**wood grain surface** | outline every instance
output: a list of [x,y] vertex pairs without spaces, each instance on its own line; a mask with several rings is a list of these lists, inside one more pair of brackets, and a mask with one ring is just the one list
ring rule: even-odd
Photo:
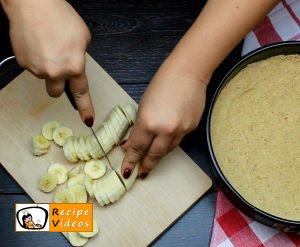
[[[72,0],[70,2],[88,24],[92,34],[92,41],[88,51],[134,100],[138,102],[156,70],[188,28],[199,13],[205,2],[204,0],[163,0],[157,1],[83,0]],[[0,238],[4,246],[22,246],[26,245],[50,247],[54,245],[58,247],[70,246],[66,240],[61,234],[53,233],[18,233],[14,233],[13,206],[15,202],[27,202],[31,201],[24,191],[6,171],[0,166],[0,220],[7,223],[0,225]],[[154,246],[208,246],[210,241],[215,205],[216,194],[213,189],[207,194],[190,210],[161,236],[154,244]],[[206,149],[204,124],[205,118],[205,113],[198,129],[186,137],[181,145],[185,152],[208,174],[213,178]],[[241,43],[227,58],[218,69],[212,79],[208,91],[208,100],[224,74],[240,57]],[[11,46],[9,41],[8,22],[0,6],[0,60],[12,54]],[[21,71],[14,63],[4,69],[0,71],[0,88],[2,88]]]

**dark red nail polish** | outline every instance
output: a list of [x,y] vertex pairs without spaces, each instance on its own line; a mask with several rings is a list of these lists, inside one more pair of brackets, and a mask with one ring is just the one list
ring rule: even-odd
[[129,178],[131,174],[131,170],[127,168],[126,168],[123,173],[123,177],[126,179],[128,179]]
[[84,122],[85,122],[85,123],[88,127],[92,127],[94,122],[94,121],[93,117],[88,117],[90,118],[86,118]]
[[140,176],[141,179],[145,179],[148,175],[148,173],[142,173]]
[[124,140],[119,143],[120,146],[124,145],[127,141],[127,139]]

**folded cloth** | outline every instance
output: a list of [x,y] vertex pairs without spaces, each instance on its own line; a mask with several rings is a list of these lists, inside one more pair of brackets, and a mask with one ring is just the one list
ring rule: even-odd
[[220,189],[217,194],[217,204],[212,235],[210,246],[213,247],[264,247],[291,247],[300,246],[300,236],[292,233],[285,233],[272,227],[261,224],[240,212],[226,197]]
[[[271,227],[266,226],[246,216],[233,206],[233,205],[225,196],[221,190],[218,190],[216,208],[210,247],[264,247],[291,247],[300,246],[300,236],[292,233],[284,233],[284,232]],[[300,40],[300,0],[286,0],[279,3],[264,19],[261,24],[257,26],[254,30],[249,33],[245,39],[242,51],[242,56],[253,50],[262,46],[273,43],[283,41]]]
[[261,46],[281,41],[300,40],[300,4],[299,0],[287,0],[285,1],[281,1],[264,19],[261,24],[257,26],[254,30],[249,33],[245,39],[243,48],[242,55],[244,55],[253,50]]

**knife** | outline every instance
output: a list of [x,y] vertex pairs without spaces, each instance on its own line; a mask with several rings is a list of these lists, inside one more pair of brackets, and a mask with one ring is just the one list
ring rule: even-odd
[[[66,80],[65,82],[65,86],[64,90],[71,104],[75,110],[78,110],[78,108],[75,101],[70,89],[70,84],[69,80]],[[115,171],[108,157],[95,132],[92,127],[89,127],[99,146],[101,151],[103,152],[105,158],[111,169],[111,170]],[[116,173],[118,174],[117,171]]]

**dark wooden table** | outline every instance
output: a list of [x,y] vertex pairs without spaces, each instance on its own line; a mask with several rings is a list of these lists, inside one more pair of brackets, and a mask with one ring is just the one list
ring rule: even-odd
[[[95,60],[138,102],[156,70],[185,32],[199,13],[206,1],[201,0],[154,0],[128,1],[112,0],[72,0],[70,2],[88,24],[93,37],[88,51]],[[70,246],[67,240],[59,233],[14,233],[14,202],[32,202],[24,191],[0,164],[0,246]],[[154,242],[152,246],[208,246],[210,241],[216,199],[215,184],[213,188],[179,220]],[[205,125],[205,113],[198,129],[185,138],[181,146],[188,154],[209,176],[213,178],[206,149],[204,123]],[[227,70],[239,57],[241,45],[239,45],[217,70],[208,91],[208,102],[218,82]],[[7,21],[1,9],[0,18],[0,60],[12,54],[9,41]],[[0,72],[0,88],[4,87],[21,70],[15,66],[11,65]]]

